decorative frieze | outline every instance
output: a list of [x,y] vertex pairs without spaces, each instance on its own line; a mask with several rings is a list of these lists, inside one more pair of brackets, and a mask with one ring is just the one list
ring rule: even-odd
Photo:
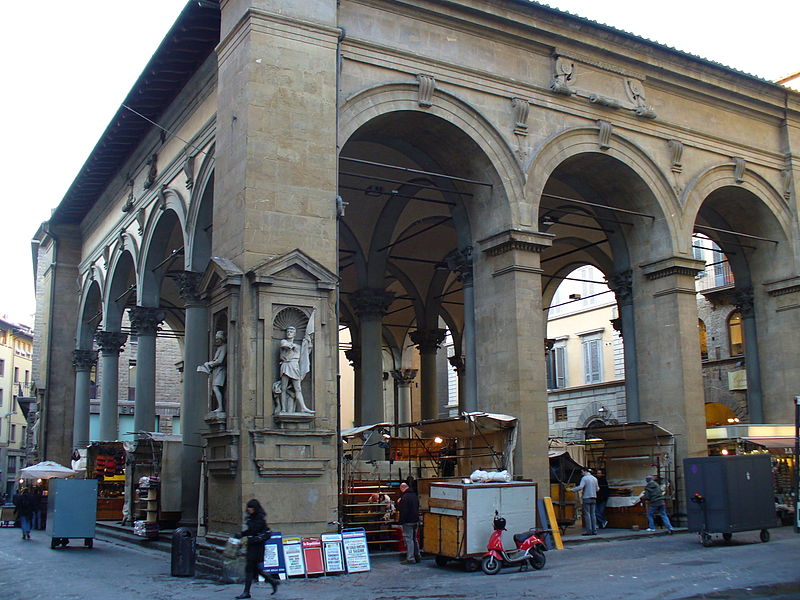
[[800,276],[769,282],[764,284],[765,290],[769,296],[774,297],[786,295],[800,292]]
[[516,229],[511,229],[499,233],[479,241],[483,252],[490,256],[498,256],[507,252],[514,251],[519,251],[536,253],[540,253],[545,249],[551,246],[554,237],[552,234],[540,233]]

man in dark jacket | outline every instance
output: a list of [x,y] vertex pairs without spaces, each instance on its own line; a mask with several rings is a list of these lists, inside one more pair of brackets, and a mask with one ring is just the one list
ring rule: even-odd
[[605,528],[608,522],[605,518],[605,511],[606,505],[610,496],[610,487],[606,477],[602,469],[598,469],[595,474],[595,476],[598,482],[598,487],[596,505],[596,520],[599,528]]
[[30,539],[31,521],[34,503],[31,495],[26,488],[14,495],[13,500],[16,510],[16,515],[19,520],[22,531],[22,539]]
[[402,483],[399,488],[401,493],[397,506],[399,514],[399,523],[402,525],[404,541],[406,548],[406,559],[400,562],[404,564],[420,563],[421,558],[418,539],[419,513],[419,502],[417,494],[406,483]]
[[650,532],[655,531],[654,515],[658,514],[671,535],[673,531],[671,523],[666,513],[664,492],[660,485],[656,482],[652,476],[646,476],[646,485],[643,494],[643,499],[647,501],[648,505],[646,514],[648,522],[648,528],[646,531]]

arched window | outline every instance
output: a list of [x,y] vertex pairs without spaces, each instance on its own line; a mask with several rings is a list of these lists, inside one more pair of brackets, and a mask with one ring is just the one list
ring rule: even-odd
[[698,329],[700,346],[701,356],[701,360],[708,360],[707,332],[705,324],[702,319],[698,319]]
[[743,337],[742,318],[741,311],[735,310],[730,315],[728,319],[729,347],[731,356],[742,355],[744,352]]

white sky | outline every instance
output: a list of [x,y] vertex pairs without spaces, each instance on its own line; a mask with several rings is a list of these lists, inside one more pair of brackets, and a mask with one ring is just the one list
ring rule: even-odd
[[[4,191],[0,224],[0,313],[13,321],[32,325],[35,306],[30,241],[39,225],[59,203],[110,120],[186,2],[182,0],[40,0],[35,3],[9,2],[4,5],[2,51],[7,58],[4,65],[4,90],[0,97],[0,113],[4,118],[1,162]],[[763,0],[757,3],[740,0],[658,0],[642,4],[624,0],[553,0],[547,4],[770,80],[800,71],[797,31],[800,26],[800,0]]]

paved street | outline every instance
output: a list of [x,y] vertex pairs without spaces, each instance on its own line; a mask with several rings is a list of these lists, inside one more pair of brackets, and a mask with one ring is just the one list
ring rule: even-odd
[[[724,545],[720,539],[713,547],[703,548],[694,533],[620,540],[594,539],[590,542],[571,545],[565,550],[547,552],[547,564],[542,571],[519,572],[515,569],[505,569],[495,576],[465,572],[455,565],[437,569],[429,558],[418,565],[404,566],[390,558],[377,559],[369,573],[284,582],[275,598],[327,600],[372,600],[462,598],[551,598],[584,600],[634,597],[638,600],[693,598],[800,598],[800,537],[789,527],[771,530],[772,540],[765,544],[758,542],[758,532],[735,534],[732,544]],[[99,537],[91,551],[76,544],[65,550],[51,550],[45,532],[33,531],[31,541],[22,541],[19,529],[1,528],[0,533],[0,586],[3,600],[71,599],[92,600],[124,599],[230,600],[241,591],[241,585],[223,585],[207,579],[171,578],[169,554]],[[263,583],[255,588],[254,598],[265,598],[270,587]],[[725,590],[740,590],[732,594],[719,594]]]

